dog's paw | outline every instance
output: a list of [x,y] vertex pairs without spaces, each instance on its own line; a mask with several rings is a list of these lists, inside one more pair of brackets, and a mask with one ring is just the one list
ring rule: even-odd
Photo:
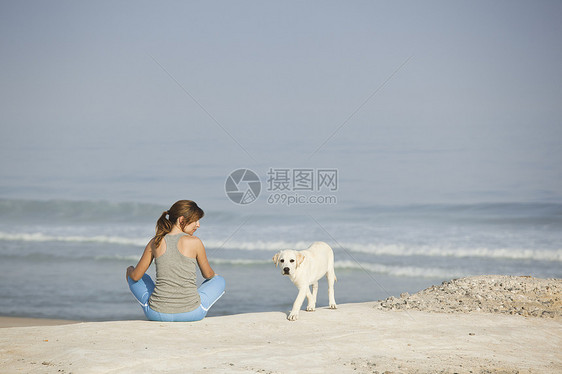
[[337,305],[334,303],[335,304],[330,304],[329,308],[332,309],[337,309]]
[[315,306],[313,306],[309,305],[308,307],[307,305],[306,311],[309,312],[314,312],[315,310]]
[[296,321],[298,318],[298,313],[293,313],[291,312],[287,318],[290,321]]

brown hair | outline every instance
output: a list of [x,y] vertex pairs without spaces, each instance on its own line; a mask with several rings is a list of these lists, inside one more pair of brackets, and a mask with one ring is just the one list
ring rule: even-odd
[[181,229],[183,230],[185,226],[194,222],[200,219],[204,216],[204,212],[194,201],[188,200],[180,200],[173,204],[171,208],[167,211],[164,211],[158,220],[156,226],[156,233],[153,239],[155,247],[158,247],[165,235],[171,231],[175,223],[180,217],[184,217],[185,219],[181,225]]

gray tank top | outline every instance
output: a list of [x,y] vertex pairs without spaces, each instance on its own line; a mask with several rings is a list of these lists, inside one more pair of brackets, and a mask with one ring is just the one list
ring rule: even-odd
[[200,297],[197,291],[196,274],[196,260],[185,256],[180,253],[177,247],[178,242],[181,237],[186,234],[180,234],[174,235],[166,235],[164,238],[166,245],[166,250],[164,254],[155,259],[156,271],[156,282],[154,291],[150,297],[149,302],[150,308],[161,313],[180,313],[192,311],[200,306]]

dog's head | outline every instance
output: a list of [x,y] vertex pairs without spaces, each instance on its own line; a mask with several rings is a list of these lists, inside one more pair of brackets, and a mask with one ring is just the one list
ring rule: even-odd
[[282,250],[273,256],[273,261],[276,266],[280,266],[283,275],[294,275],[296,269],[301,265],[304,260],[305,256],[301,253],[297,251],[293,250]]

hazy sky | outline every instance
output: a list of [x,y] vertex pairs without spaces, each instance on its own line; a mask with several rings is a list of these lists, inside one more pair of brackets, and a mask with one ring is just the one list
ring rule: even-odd
[[340,173],[339,200],[354,204],[477,201],[562,201],[562,2],[558,1],[278,1],[194,2],[114,1],[0,1],[0,124],[1,128],[0,197],[153,200],[161,193],[164,202],[186,190],[211,202],[224,203],[224,179],[234,168],[249,167],[264,176],[269,167],[336,167]]

